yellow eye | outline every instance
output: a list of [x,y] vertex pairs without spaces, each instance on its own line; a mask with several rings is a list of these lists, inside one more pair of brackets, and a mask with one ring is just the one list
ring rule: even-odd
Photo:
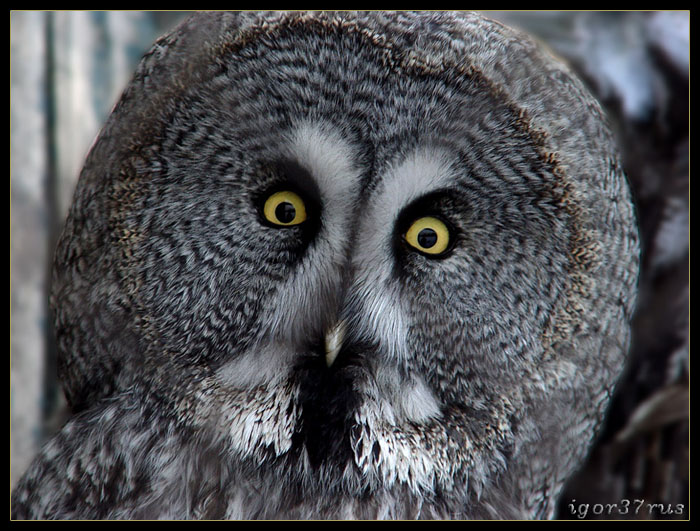
[[271,195],[266,201],[263,208],[263,216],[270,222],[276,225],[283,226],[290,226],[297,225],[306,220],[307,216],[304,202],[296,193],[289,191],[280,191]]
[[444,222],[434,217],[426,216],[418,219],[412,223],[405,235],[405,239],[407,243],[416,249],[424,253],[432,255],[438,255],[444,252],[448,248],[450,241],[450,233],[448,228]]

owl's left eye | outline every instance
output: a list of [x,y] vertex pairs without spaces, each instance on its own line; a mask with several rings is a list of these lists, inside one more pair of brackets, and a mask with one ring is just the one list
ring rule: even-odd
[[411,224],[404,236],[406,243],[415,249],[427,255],[438,256],[443,254],[449,249],[451,236],[448,226],[441,220],[432,216],[425,216],[417,219]]
[[268,197],[263,206],[263,214],[266,220],[274,225],[284,227],[297,225],[303,222],[307,219],[306,207],[304,202],[300,196],[294,192],[287,190],[282,190],[274,193]]

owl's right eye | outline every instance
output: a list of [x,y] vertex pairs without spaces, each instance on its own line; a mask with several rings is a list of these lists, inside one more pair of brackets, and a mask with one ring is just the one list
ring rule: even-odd
[[304,222],[307,218],[305,203],[299,195],[294,192],[287,190],[283,190],[274,193],[268,197],[263,206],[263,215],[267,221],[276,226],[285,227],[298,225]]

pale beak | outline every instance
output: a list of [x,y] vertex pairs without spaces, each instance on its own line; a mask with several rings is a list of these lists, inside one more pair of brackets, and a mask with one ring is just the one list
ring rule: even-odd
[[342,346],[345,337],[346,329],[346,324],[344,320],[340,320],[325,333],[325,357],[327,366],[330,367],[334,362]]

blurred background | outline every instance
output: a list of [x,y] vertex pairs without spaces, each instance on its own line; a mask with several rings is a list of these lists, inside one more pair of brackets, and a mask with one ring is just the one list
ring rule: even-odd
[[44,441],[65,421],[65,401],[56,377],[55,348],[48,306],[48,283],[54,247],[66,216],[76,182],[85,157],[101,126],[129,80],[139,60],[157,38],[187,16],[187,12],[14,11],[10,13],[11,33],[11,97],[10,104],[11,144],[11,378],[10,382],[11,442],[11,485],[16,481]]
[[[561,496],[558,519],[688,519],[689,295],[689,11],[627,12],[486,11],[486,15],[535,36],[572,67],[604,105],[618,139],[625,169],[635,197],[642,239],[642,269],[638,307],[633,326],[633,342],[628,366],[618,388],[604,428],[586,463]],[[157,37],[175,27],[189,12],[11,11],[11,27],[11,374],[10,383],[11,442],[11,488],[46,439],[62,425],[68,413],[55,372],[55,349],[47,299],[49,274],[54,245],[66,215],[81,166],[92,142],[139,61]]]

